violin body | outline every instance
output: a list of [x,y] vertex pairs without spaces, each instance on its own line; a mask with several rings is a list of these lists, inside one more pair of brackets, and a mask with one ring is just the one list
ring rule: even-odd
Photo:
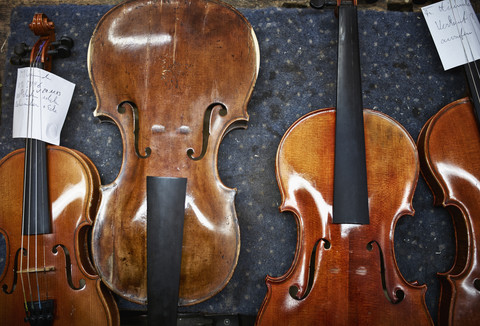
[[434,196],[434,204],[446,207],[453,219],[456,241],[456,255],[454,264],[450,270],[445,273],[438,273],[441,289],[438,320],[439,325],[480,325],[480,316],[478,309],[480,302],[480,271],[479,264],[480,258],[478,249],[480,229],[480,182],[478,181],[480,169],[480,135],[475,116],[472,102],[467,97],[448,104],[431,118],[423,128],[418,139],[418,146],[421,162],[422,172]]
[[297,219],[297,249],[293,264],[285,275],[277,278],[267,276],[267,294],[257,318],[257,325],[431,325],[424,299],[426,287],[410,284],[400,274],[395,260],[393,237],[395,224],[402,215],[413,214],[411,202],[418,177],[418,157],[415,144],[405,129],[392,119],[378,112],[364,109],[366,155],[370,214],[370,224],[332,224],[333,181],[335,137],[335,109],[313,111],[292,125],[281,140],[277,154],[276,167],[277,179],[282,196],[281,211],[292,211]]
[[337,108],[314,111],[297,120],[287,131],[280,142],[276,159],[276,177],[282,197],[281,211],[290,211],[295,215],[297,224],[297,247],[293,263],[285,275],[278,277],[266,277],[267,293],[257,317],[257,325],[432,325],[425,302],[426,286],[408,283],[401,275],[395,259],[393,235],[397,221],[402,215],[413,215],[412,199],[419,175],[418,155],[414,141],[403,127],[391,118],[379,112],[363,109],[357,15],[357,2],[337,1],[337,12],[339,18],[337,80]]
[[[49,322],[45,318],[42,325],[96,325],[119,325],[119,313],[112,295],[102,283],[90,261],[87,237],[93,223],[91,219],[95,214],[99,197],[98,188],[101,180],[92,162],[81,153],[63,147],[49,146],[47,150],[50,207],[52,223],[52,233],[22,236],[22,208],[25,149],[15,150],[0,161],[0,197],[2,201],[0,208],[0,230],[6,241],[6,266],[0,277],[2,288],[0,295],[0,325],[26,325],[24,291],[29,305],[29,314],[33,314],[31,304],[41,301],[47,314],[51,314],[54,318]],[[49,305],[48,300],[51,300],[52,307],[46,309]],[[22,246],[25,250],[22,256]]]
[[226,187],[220,180],[217,169],[217,154],[220,143],[225,134],[234,128],[245,127],[248,119],[246,107],[257,77],[259,61],[258,45],[252,28],[243,16],[226,4],[216,1],[158,1],[136,0],[123,3],[109,11],[98,24],[90,42],[88,60],[89,73],[97,101],[96,116],[114,122],[119,128],[123,142],[123,164],[117,177],[111,184],[102,186],[102,199],[93,230],[93,259],[102,279],[110,289],[128,300],[142,304],[147,303],[146,232],[146,176],[188,178],[187,183],[179,305],[190,305],[207,299],[220,291],[231,278],[238,259],[240,240],[239,228],[234,205],[235,190]]

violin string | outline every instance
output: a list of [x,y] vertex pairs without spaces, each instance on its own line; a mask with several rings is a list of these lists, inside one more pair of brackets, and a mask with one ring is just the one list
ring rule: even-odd
[[[25,289],[24,274],[23,264],[25,227],[25,222],[29,215],[29,211],[26,210],[29,197],[28,192],[28,188],[29,184],[28,179],[29,160],[28,156],[30,144],[29,145],[29,140],[28,136],[25,140],[24,165],[23,195],[22,223],[21,236],[20,259],[20,278],[24,300],[24,304],[27,315],[28,315],[28,310],[27,297]],[[29,70],[27,92],[27,134],[29,129],[28,128],[30,116],[31,95],[31,72],[33,63],[31,62],[29,66]],[[33,296],[30,290],[30,298]],[[31,219],[28,219],[28,224]],[[29,225],[26,226],[29,228]]]
[[[479,73],[478,67],[476,63],[471,45],[468,38],[469,37],[465,37],[470,53],[470,54],[472,61],[467,63],[467,64],[470,74],[472,78],[472,85],[474,89],[474,94],[473,94],[478,100],[479,96],[479,91],[476,82],[476,80],[472,71],[472,65],[473,65],[476,72],[477,77]],[[472,29],[477,39],[477,43],[479,42],[477,34],[472,22]],[[463,47],[463,42],[462,45]]]
[[[41,182],[43,177],[43,172],[39,178],[39,166],[43,166],[41,161],[34,165],[35,167],[35,175],[36,179],[35,182],[34,197],[35,216],[36,214],[35,223],[35,274],[37,290],[37,294],[39,307],[40,311],[42,308],[40,297],[40,290],[38,272],[38,233],[39,215],[38,204],[39,198],[38,189],[43,189],[38,186],[39,182]],[[46,41],[44,41],[39,47],[38,54],[36,60],[36,67],[39,67],[41,62],[40,55],[43,51]],[[35,145],[35,157],[38,161],[39,157],[43,160],[43,159],[39,154],[39,141],[35,140],[33,142]],[[41,91],[38,96],[39,100],[39,105],[38,112],[39,110],[39,115],[41,118],[42,107],[41,98],[42,100]],[[41,81],[41,76],[38,76],[39,80],[39,84]],[[33,114],[33,118],[35,118],[34,113]],[[32,130],[34,127],[32,125]]]
[[[24,300],[25,310],[28,316],[28,308],[23,275],[23,261],[24,241],[25,219],[27,218],[27,214],[25,208],[26,208],[27,188],[27,178],[28,160],[27,156],[28,148],[28,137],[25,140],[24,165],[24,176],[23,185],[22,220],[20,256],[20,278]],[[30,105],[30,90],[28,86],[28,91],[27,98],[28,102],[27,107],[27,122],[28,120],[28,113]],[[30,68],[31,70],[31,63]],[[28,122],[27,127],[28,129]]]
[[[25,289],[23,274],[26,274],[29,291],[30,301],[34,300],[30,275],[30,245],[31,223],[32,219],[28,217],[33,213],[35,216],[35,268],[37,297],[39,304],[41,310],[40,292],[38,274],[38,224],[37,206],[38,202],[37,191],[33,192],[34,196],[33,201],[34,207],[32,210],[32,189],[37,185],[36,180],[32,180],[32,167],[37,168],[37,164],[33,166],[33,158],[38,156],[38,148],[32,138],[33,134],[33,123],[34,119],[33,104],[33,96],[36,75],[32,68],[37,67],[40,60],[40,54],[44,44],[42,44],[33,61],[30,65],[30,69],[28,79],[28,86],[27,125],[27,134],[25,154],[24,189],[24,197],[23,201],[28,201],[28,206],[23,207],[28,207],[27,211],[22,213],[22,225],[21,256],[22,256],[20,269],[22,289],[24,296],[24,302],[25,308],[28,314],[28,306]],[[26,270],[23,269],[23,258],[24,238],[25,234],[24,223],[25,218],[28,218],[27,227],[27,263]],[[38,171],[35,171],[34,175],[38,176]]]
[[[23,268],[22,265],[20,269],[22,277],[22,285],[23,283],[23,274],[26,274],[29,296],[31,302],[33,299],[33,294],[30,279],[29,273],[30,251],[30,237],[27,235],[30,234],[31,224],[30,213],[31,215],[31,188],[32,188],[30,175],[31,163],[31,140],[29,137],[31,121],[32,99],[33,83],[32,78],[33,70],[32,68],[36,65],[34,60],[30,65],[29,73],[28,78],[28,94],[27,117],[27,134],[25,154],[25,168],[24,177],[26,186],[26,196],[27,206],[24,206],[24,210],[26,207],[25,218],[27,218],[27,233],[28,234],[24,235],[25,229],[22,229],[22,241],[25,235],[27,239],[27,246],[26,251],[27,255],[26,262],[26,272]],[[23,243],[22,246],[22,257],[21,261],[23,262]],[[27,303],[24,304],[28,307]]]
[[[42,267],[43,272],[41,275],[44,282],[45,298],[48,299],[48,279],[46,273],[46,248],[44,244],[44,239],[43,233],[40,239],[41,243],[41,247],[43,250],[43,269]],[[47,169],[46,158],[46,145],[43,144],[43,141],[39,141],[41,146],[40,149],[42,152],[40,156],[41,161],[39,165],[43,169]],[[43,113],[42,94],[39,97],[40,102],[39,119],[39,126],[42,126],[41,131],[41,137],[43,137]],[[44,185],[48,182],[45,179],[45,175],[42,170],[40,177],[38,181],[42,186],[38,189],[45,189]],[[45,215],[42,218],[43,231],[45,229],[43,223],[45,223]],[[46,40],[41,47],[42,49],[48,45]],[[45,49],[45,53],[46,51],[49,49]],[[38,271],[37,267],[35,271]],[[46,203],[47,205],[50,203]],[[41,211],[44,212],[44,210]]]
[[[478,65],[476,60],[475,60],[472,48],[467,37],[467,40],[469,47],[473,65],[476,72],[476,76],[480,76],[480,73]],[[477,18],[471,16],[471,26],[474,34],[477,41],[477,44],[480,45],[480,39],[474,24],[473,25],[473,20]],[[478,86],[476,83],[477,82],[475,78],[473,78],[473,73],[472,75],[472,82],[474,85],[476,98],[480,101],[480,98]]]
[[[27,253],[28,259],[28,263],[30,263],[30,236],[32,233],[30,224],[33,220],[35,223],[35,234],[36,232],[37,217],[36,192],[35,190],[36,186],[36,180],[33,179],[32,176],[37,174],[31,170],[36,168],[36,164],[34,164],[33,159],[37,157],[36,153],[36,149],[35,142],[32,137],[33,137],[33,126],[35,122],[35,115],[33,102],[35,97],[34,98],[35,76],[36,78],[35,70],[32,69],[33,73],[30,75],[32,80],[30,93],[33,98],[31,102],[32,104],[29,110],[28,134],[29,138],[30,147],[29,162],[29,183],[30,183],[28,192],[29,196],[29,209],[28,214],[34,214],[33,219],[30,215],[29,218],[28,243]],[[36,68],[38,64],[40,50],[39,48],[37,54],[34,60],[33,68]],[[30,285],[30,266],[27,269],[27,277]],[[31,300],[35,300],[33,294]],[[34,196],[33,201],[32,200],[32,195]],[[37,288],[37,296],[38,294],[38,286]],[[35,237],[35,243],[36,241],[36,235]]]
[[30,296],[30,301],[34,300],[29,270],[30,270],[30,243],[31,237],[29,236],[31,233],[31,225],[32,219],[30,215],[36,210],[32,209],[32,197],[31,199],[33,185],[32,184],[33,180],[32,179],[32,149],[33,145],[31,137],[32,133],[31,129],[33,122],[33,104],[34,98],[33,93],[35,78],[34,70],[32,68],[36,67],[36,62],[37,58],[35,58],[30,69],[29,80],[29,102],[27,116],[28,117],[27,122],[27,140],[29,145],[28,164],[28,169],[29,177],[27,181],[28,183],[27,196],[28,194],[28,208],[27,213],[28,217],[27,232],[26,239],[27,237],[27,263],[26,276],[29,288]]
[[[480,97],[478,87],[476,81],[474,77],[475,76],[473,70],[474,68],[476,71],[476,75],[479,76],[479,70],[473,54],[473,51],[467,34],[465,32],[465,37],[462,36],[462,32],[459,28],[458,24],[456,24],[457,31],[461,41],[462,47],[466,61],[466,67],[472,78],[472,82],[473,94],[478,100]],[[449,0],[451,10],[455,22],[458,22],[455,14],[454,7],[451,0]],[[466,42],[470,53],[472,62],[470,62],[464,43],[464,38]],[[472,22],[472,29],[475,34],[478,43],[480,43],[478,36]],[[457,4],[457,0],[455,0],[455,7],[458,13],[459,7]],[[467,0],[464,0],[465,5]],[[473,64],[473,69],[471,68]],[[463,27],[463,21],[462,24]]]

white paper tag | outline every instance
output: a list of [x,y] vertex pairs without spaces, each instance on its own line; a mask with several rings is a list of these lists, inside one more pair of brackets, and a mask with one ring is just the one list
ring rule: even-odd
[[37,68],[18,68],[14,107],[13,126],[13,138],[32,138],[44,141],[52,144],[59,145],[60,141],[60,135],[72,97],[75,85],[72,83],[47,71]]
[[480,24],[469,0],[445,0],[422,8],[422,11],[441,59],[444,70],[446,70],[480,59]]

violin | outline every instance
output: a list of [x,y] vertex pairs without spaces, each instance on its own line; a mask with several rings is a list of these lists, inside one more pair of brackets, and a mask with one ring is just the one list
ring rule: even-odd
[[480,96],[479,91],[480,81],[479,68],[480,60],[467,62],[464,66],[471,95],[448,104],[431,117],[423,127],[417,141],[420,157],[421,171],[434,196],[434,205],[445,207],[452,217],[454,227],[456,243],[456,252],[454,264],[446,273],[438,273],[440,284],[440,293],[438,315],[438,325],[480,325],[480,316],[478,309],[480,302],[480,255],[478,247],[480,243],[480,181],[480,134],[479,130],[480,116]]
[[208,299],[223,289],[232,276],[238,260],[240,241],[239,227],[234,205],[235,190],[225,186],[220,179],[217,169],[218,148],[225,134],[235,128],[245,128],[248,117],[246,109],[257,77],[259,66],[259,49],[252,27],[240,13],[225,3],[214,0],[182,1],[166,1],[129,0],[115,7],[105,14],[99,22],[90,41],[88,53],[88,70],[97,102],[95,116],[114,123],[119,128],[123,144],[122,166],[115,180],[110,184],[101,186],[101,204],[94,223],[92,238],[92,255],[100,276],[109,288],[121,297],[139,304],[147,304],[146,176],[161,177],[187,178],[179,299],[179,305],[191,305]]
[[338,14],[338,46],[337,107],[316,110],[300,118],[286,132],[279,145],[276,158],[276,176],[282,198],[281,211],[290,211],[295,215],[297,226],[297,245],[293,263],[285,275],[278,277],[266,276],[267,293],[255,321],[259,325],[433,325],[425,301],[426,286],[408,283],[400,273],[395,258],[393,236],[396,223],[404,214],[413,215],[412,199],[419,175],[418,153],[414,142],[404,127],[388,116],[376,111],[363,109],[362,100],[357,11],[357,1],[336,1]]
[[[99,198],[100,177],[92,162],[83,153],[63,147],[47,145],[42,141],[26,137],[26,147],[16,150],[0,160],[0,231],[6,242],[6,265],[0,276],[0,325],[90,325],[119,325],[119,313],[112,295],[101,282],[90,259],[88,241]],[[29,53],[30,60],[17,55],[12,61],[18,63],[29,62],[30,66],[50,70],[54,56],[67,56],[73,43],[68,37],[55,41],[54,23],[45,15],[40,13],[35,15],[29,27],[39,38]],[[24,53],[29,48],[23,44],[15,49],[16,54]]]

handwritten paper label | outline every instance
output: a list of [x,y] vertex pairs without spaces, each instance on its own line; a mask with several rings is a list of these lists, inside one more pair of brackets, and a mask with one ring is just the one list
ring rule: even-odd
[[469,0],[446,0],[421,8],[430,31],[445,70],[474,61],[480,58],[480,24]]
[[59,145],[60,141],[60,133],[64,123],[74,90],[75,84],[42,69],[26,67],[18,69],[17,78],[14,107],[13,126],[13,138],[32,138],[44,141],[52,144]]

